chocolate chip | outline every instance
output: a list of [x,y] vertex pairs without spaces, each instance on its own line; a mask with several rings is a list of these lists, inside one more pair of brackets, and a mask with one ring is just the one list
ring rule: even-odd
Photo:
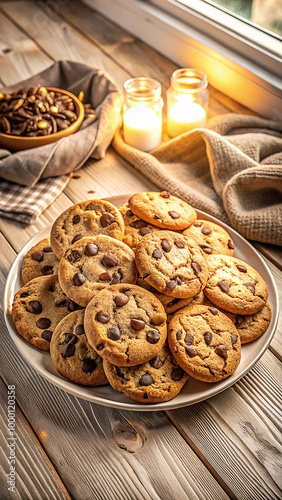
[[35,251],[31,254],[31,258],[36,261],[39,262],[43,261],[44,255],[42,251]]
[[55,304],[56,307],[66,307],[68,304],[68,300],[64,299],[64,300],[57,302]]
[[231,337],[231,341],[232,345],[236,344],[238,340],[238,337],[234,334],[232,334]]
[[214,315],[217,315],[219,311],[218,310],[217,308],[213,307],[209,307],[209,311]]
[[112,277],[112,284],[116,284],[120,282],[122,280],[123,276],[121,273],[122,272],[115,272]]
[[78,234],[76,235],[75,235],[72,241],[72,244],[81,239],[84,237],[83,234]]
[[177,285],[182,285],[182,279],[178,276],[175,277],[175,278]]
[[212,248],[210,246],[204,245],[199,245],[202,250],[207,254],[212,254]]
[[202,226],[202,222],[198,221],[195,221],[194,226],[197,227],[201,227]]
[[150,376],[152,375],[150,375],[146,373],[147,374],[142,375],[139,381],[139,384],[142,386],[148,386],[154,383],[154,381],[152,377]]
[[163,255],[161,251],[159,249],[155,249],[152,254],[152,257],[156,259],[161,259]]
[[227,350],[225,346],[226,345],[220,345],[215,348],[215,353],[221,357],[225,359],[227,358]]
[[184,248],[184,246],[185,246],[183,242],[179,240],[175,241],[175,243],[176,247],[180,248]]
[[100,351],[104,349],[104,344],[98,344],[96,347],[97,350]]
[[131,223],[130,222],[130,226],[136,229],[144,228],[147,227],[147,223],[144,221],[140,219],[138,219],[136,220]]
[[63,349],[62,351],[62,355],[64,358],[69,357],[73,355],[75,351],[75,346],[72,344],[66,344]]
[[229,284],[222,280],[222,281],[219,282],[218,285],[223,292],[227,294],[228,294],[230,286],[229,288]]
[[85,333],[84,326],[84,324],[80,324],[76,327],[75,332],[76,335],[81,335]]
[[103,257],[102,261],[105,266],[111,268],[111,267],[115,267],[118,263],[117,259],[112,256],[108,254],[107,254]]
[[126,216],[131,217],[134,215],[132,211],[130,209],[126,211]]
[[147,332],[146,337],[147,342],[149,342],[151,344],[157,344],[160,339],[160,335],[157,331],[151,330]]
[[28,292],[24,292],[19,296],[22,298],[29,296],[31,294]]
[[245,316],[241,315],[237,315],[235,319],[235,325],[237,328],[241,326],[241,325],[245,320]]
[[162,191],[160,194],[161,197],[165,198],[169,198],[170,197],[170,193],[167,191]]
[[52,275],[54,272],[53,266],[43,266],[41,269],[41,274],[45,276],[46,275]]
[[117,295],[114,299],[114,301],[117,307],[121,307],[127,304],[129,300],[129,298],[124,294],[122,295]]
[[228,246],[230,249],[234,249],[235,247],[235,246],[234,242],[230,239],[228,241]]
[[157,214],[155,214],[154,217],[154,219],[159,220],[163,219],[160,217],[162,216],[160,216]]
[[169,242],[165,239],[163,241],[162,239],[161,245],[163,250],[168,253],[169,251],[170,253],[171,247],[171,246]]
[[91,211],[94,210],[95,212],[96,205],[93,201],[92,203],[89,203],[84,210],[87,211],[85,210],[89,211],[87,210]]
[[108,338],[114,341],[116,341],[120,339],[121,333],[118,327],[116,326],[113,327],[107,330],[107,334]]
[[206,333],[205,331],[204,338],[205,342],[207,345],[211,345],[210,344],[212,340],[212,333],[208,331]]
[[105,311],[99,311],[96,315],[96,320],[104,324],[109,322],[110,320],[110,315]]
[[81,253],[77,250],[69,250],[67,254],[67,258],[69,262],[73,263],[78,262],[81,258]]
[[253,283],[247,282],[249,283],[244,283],[245,287],[249,290],[255,295],[255,287],[251,284]]
[[238,264],[236,266],[239,271],[245,273],[247,273],[247,269],[244,265]]
[[205,235],[209,235],[211,233],[211,229],[207,227],[203,227],[201,230],[201,232]]
[[195,348],[189,345],[185,345],[185,349],[187,353],[190,356],[188,357],[193,357],[197,356],[198,353],[197,352]]
[[168,212],[170,216],[174,219],[176,219],[180,218],[180,214],[178,212],[174,211],[170,211]]
[[65,337],[64,344],[76,344],[78,339],[76,335],[72,333],[65,333]]
[[171,374],[171,376],[172,380],[176,381],[180,381],[182,378],[184,374],[184,372],[182,368],[179,367],[174,369],[173,370]]
[[99,276],[99,279],[102,281],[110,281],[112,278],[112,274],[108,272],[105,272],[103,273]]
[[170,291],[174,289],[177,285],[177,284],[176,280],[170,280],[166,285],[166,290]]
[[51,321],[47,318],[39,318],[36,322],[36,326],[41,329],[44,330],[49,328],[51,324]]
[[143,227],[140,229],[139,230],[140,235],[144,236],[144,235],[152,233],[154,231],[149,227]]
[[45,340],[50,342],[52,337],[53,332],[49,330],[44,330],[41,335],[41,337]]
[[161,364],[163,364],[161,360],[157,355],[156,357],[149,361],[149,363],[153,368],[158,369],[163,365]]
[[194,339],[193,333],[192,335],[190,332],[187,332],[184,340],[185,344],[189,346],[190,345],[193,343]]
[[52,247],[50,246],[46,246],[48,247],[44,247],[43,250],[44,253],[48,253],[52,252]]
[[93,359],[89,358],[84,358],[82,361],[81,366],[82,370],[86,373],[90,373],[94,371],[96,369],[97,365],[95,361]]
[[40,302],[38,301],[29,301],[29,312],[30,312],[34,314],[40,314],[42,311],[42,307]]
[[160,326],[161,325],[165,322],[165,318],[163,314],[159,313],[155,314],[151,318],[151,323],[156,326]]
[[193,262],[192,261],[191,266],[195,274],[197,275],[201,272],[201,268],[199,264],[195,262]]
[[181,339],[183,331],[182,333],[182,330],[178,330],[176,333],[176,339],[179,340]]
[[134,318],[132,318],[130,324],[131,322],[131,327],[136,330],[139,331],[143,330],[145,327],[145,322],[142,320]]
[[73,282],[75,286],[81,286],[85,283],[86,279],[84,275],[81,273],[78,272],[74,274],[73,278]]
[[100,221],[103,228],[106,227],[111,224],[115,221],[115,216],[110,213],[105,213],[100,217]]
[[81,216],[78,214],[76,214],[73,218],[72,222],[74,223],[72,224],[76,224],[80,222]]
[[97,255],[99,248],[98,250],[98,246],[92,243],[88,243],[85,247],[84,252],[85,255],[89,256],[93,256]]

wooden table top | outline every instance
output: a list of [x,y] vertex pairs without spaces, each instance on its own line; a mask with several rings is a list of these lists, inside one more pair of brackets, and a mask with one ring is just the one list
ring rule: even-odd
[[[1,372],[0,499],[131,499],[231,499],[261,500],[281,498],[281,389],[282,321],[280,317],[276,334],[268,349],[249,373],[229,389],[203,402],[177,410],[145,412],[122,411],[101,406],[76,398],[53,386],[34,371],[22,358],[9,336],[1,313],[1,331],[2,339],[0,353]],[[3,85],[12,85],[45,69],[56,60],[65,59],[83,62],[106,70],[120,87],[130,77],[147,75],[160,81],[164,89],[168,88],[170,76],[176,65],[78,1],[60,2],[40,2],[28,1],[0,2],[0,79]],[[110,148],[104,159],[99,161],[91,159],[72,179],[61,195],[32,225],[28,226],[5,219],[0,219],[1,265],[0,269],[1,295],[8,272],[16,255],[27,241],[41,229],[52,223],[61,212],[73,204],[86,199],[99,198],[157,189],[153,183],[131,167]],[[15,385],[16,397],[16,493],[8,492],[8,468],[7,391],[9,385]],[[229,112],[254,114],[215,89],[210,87],[209,117]],[[279,248],[263,245],[259,246],[281,292],[282,275],[279,265]]]

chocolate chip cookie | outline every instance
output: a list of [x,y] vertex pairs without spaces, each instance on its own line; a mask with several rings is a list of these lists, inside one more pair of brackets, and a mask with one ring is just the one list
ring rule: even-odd
[[229,234],[220,226],[212,222],[206,220],[202,220],[198,219],[188,228],[183,231],[183,234],[192,237],[201,248],[206,255],[215,254],[221,254],[228,255],[232,256],[235,248],[235,245]]
[[69,208],[58,217],[54,223],[51,230],[51,245],[54,252],[58,259],[62,257],[67,248],[80,239],[87,236],[94,236],[99,234],[103,234],[119,240],[123,240],[124,230],[124,224],[122,216],[118,209],[109,202],[102,200],[87,200],[74,205]]
[[155,357],[163,346],[167,336],[166,315],[163,306],[153,294],[135,285],[124,285],[120,284],[110,286],[97,294],[87,306],[85,316],[85,331],[89,342],[103,358],[118,366],[132,366],[143,363]]
[[245,262],[230,256],[220,255],[212,255],[207,258],[208,266],[208,280],[204,292],[208,298],[216,305],[227,311],[237,314],[253,314],[259,311],[265,305],[268,295],[268,290],[265,282],[258,272]]
[[22,269],[22,277],[24,284],[33,279],[37,277],[50,275],[59,273],[58,272],[59,261],[52,250],[49,237],[40,241],[28,251],[26,256],[23,262]]
[[119,208],[119,209],[123,217],[125,226],[125,231],[123,241],[125,243],[131,248],[135,251],[138,243],[142,240],[143,236],[150,233],[154,231],[160,231],[160,228],[156,227],[141,219],[130,210],[127,202]]
[[178,365],[166,345],[164,345],[156,357],[140,365],[129,367],[125,367],[115,366],[104,359],[104,366],[105,372],[112,387],[123,394],[130,399],[142,403],[157,403],[171,400],[178,394],[184,385],[188,378],[188,374]]
[[240,336],[241,344],[248,343],[260,337],[267,329],[269,325],[271,318],[271,310],[268,302],[261,310],[256,313],[251,315],[247,315],[227,313],[228,317],[232,320],[235,325]]
[[172,318],[168,326],[168,342],[172,353],[179,365],[190,375],[196,379],[206,382],[216,382],[226,378],[232,374],[236,369],[240,361],[241,355],[241,348],[240,337],[235,326],[227,316],[214,307],[197,305],[195,306],[189,306],[176,313]]
[[161,192],[146,192],[134,194],[129,200],[129,207],[137,216],[151,224],[163,229],[180,230],[187,228],[195,221],[197,216],[195,210],[189,204],[165,191]]
[[36,278],[30,281],[17,292],[14,298],[12,310],[12,317],[18,332],[27,342],[40,349],[49,351],[51,338],[54,330],[59,322],[63,318],[71,312],[79,308],[79,306],[69,299],[62,290],[59,284],[57,275]]
[[205,286],[208,274],[207,264],[205,256],[199,246],[190,238],[182,234],[177,234],[171,231],[161,231],[146,235],[138,245],[136,251],[136,263],[139,273],[143,279],[163,294],[182,299],[192,297],[201,291]]
[[73,244],[65,253],[61,259],[58,272],[60,284],[65,293],[73,300],[82,306],[86,306],[97,292],[110,285],[120,283],[136,283],[137,275],[134,252],[124,243],[108,236],[99,235],[101,236],[83,238]]
[[61,320],[55,329],[50,344],[50,352],[52,360],[57,371],[69,380],[75,383],[87,386],[99,386],[107,384],[108,382],[104,372],[102,359],[97,353],[89,344],[86,337],[84,329],[84,310],[80,310],[72,313]]

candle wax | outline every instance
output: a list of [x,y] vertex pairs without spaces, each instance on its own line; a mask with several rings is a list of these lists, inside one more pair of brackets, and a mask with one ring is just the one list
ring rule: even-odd
[[126,143],[142,151],[150,151],[159,145],[162,139],[162,119],[154,111],[143,103],[135,107],[129,108],[125,113],[123,119],[123,124],[124,138]]
[[168,113],[167,122],[167,127],[168,133],[171,137],[175,137],[181,134],[196,128],[201,128],[205,127],[206,123],[206,114],[204,108],[198,104],[192,101],[189,96],[182,96],[182,98],[172,106]]

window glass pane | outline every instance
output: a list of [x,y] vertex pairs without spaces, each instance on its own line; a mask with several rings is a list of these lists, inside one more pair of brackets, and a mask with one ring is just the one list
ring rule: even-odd
[[[207,0],[201,0],[202,4],[207,3],[216,7],[217,6],[229,14],[234,14],[245,20],[249,23],[257,26],[263,30],[268,31],[277,36],[282,38],[282,0]],[[186,5],[189,3],[185,0],[177,0]],[[191,6],[190,1],[189,4]]]

